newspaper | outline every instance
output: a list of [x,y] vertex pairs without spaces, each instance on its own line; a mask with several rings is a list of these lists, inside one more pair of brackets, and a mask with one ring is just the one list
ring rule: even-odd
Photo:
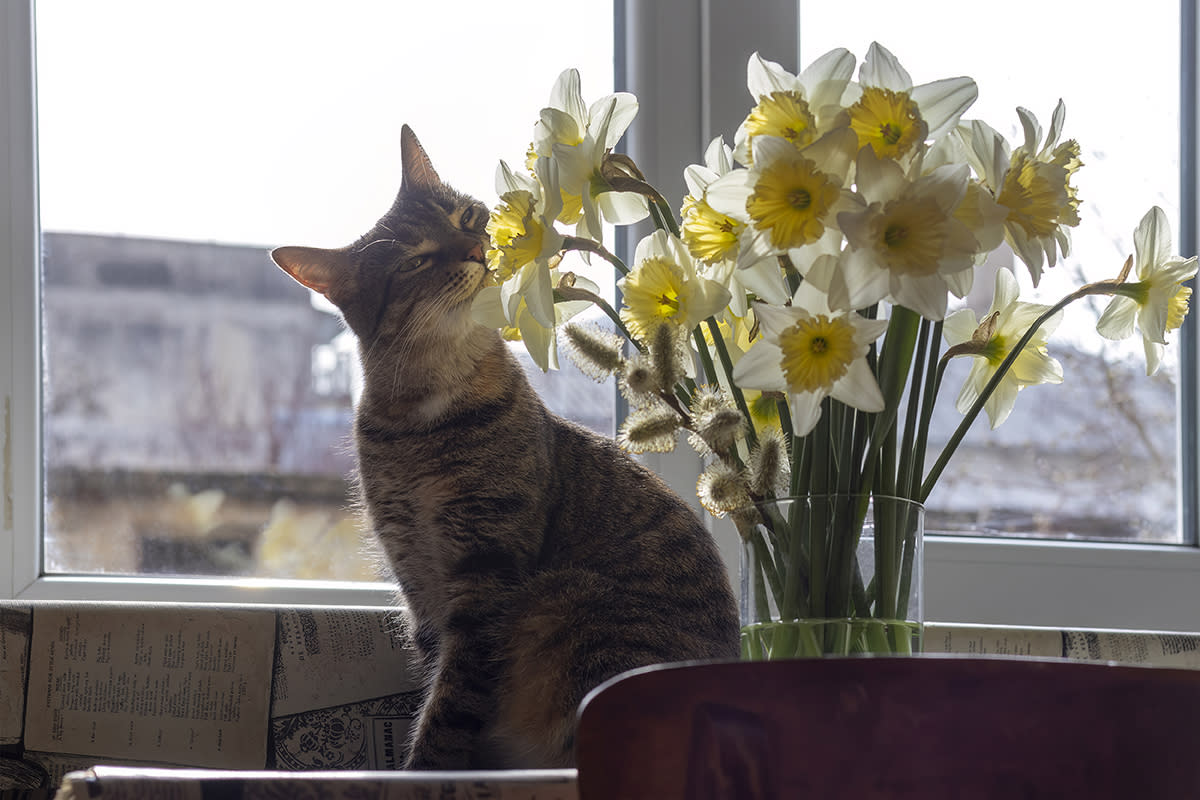
[[409,749],[410,732],[420,708],[421,693],[414,691],[377,699],[272,719],[273,757],[269,765],[274,769],[297,770],[392,770],[402,768]]
[[1099,632],[1067,631],[1063,634],[1063,655],[1068,658],[1098,661],[1110,661],[1135,664],[1151,664],[1162,667],[1187,668],[1200,668],[1200,636],[1188,634],[1128,632]]
[[420,683],[411,661],[412,656],[401,631],[399,614],[383,613],[378,609],[329,608],[279,609],[273,696],[273,716],[280,717],[312,710],[337,706],[419,690]]
[[26,712],[25,747],[32,751],[237,769],[265,767],[275,613],[269,610],[138,607],[135,614],[122,607],[82,606],[39,608],[33,617],[30,674]]
[[928,653],[979,655],[1003,655],[1033,657],[1063,657],[1063,632],[1056,629],[1024,628],[993,626],[982,627],[954,625],[926,625],[924,637],[924,651]]
[[12,606],[0,607],[0,746],[20,744],[22,736],[29,642],[32,619],[31,609]]
[[263,772],[216,772],[201,770],[129,770],[111,767],[97,767],[90,770],[68,774],[64,779],[58,797],[62,800],[195,800],[217,796],[231,800],[274,800],[278,798],[320,798],[324,800],[509,800],[578,800],[575,770],[539,770],[499,772],[385,773],[354,772],[294,774]]
[[411,729],[421,702],[421,684],[397,616],[374,609],[280,609],[277,639],[272,714],[272,768],[294,770],[388,770],[401,768],[406,757]]
[[936,624],[925,626],[924,652],[978,655],[1003,655],[1063,658],[1086,661],[1127,663],[1179,668],[1200,668],[1200,635],[1162,632],[1065,630],[1044,628]]

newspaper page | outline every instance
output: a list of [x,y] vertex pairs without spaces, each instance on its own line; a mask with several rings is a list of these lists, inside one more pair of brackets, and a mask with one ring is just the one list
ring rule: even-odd
[[1005,627],[1001,626],[927,625],[924,636],[924,651],[930,653],[1025,656],[1038,658],[1063,656],[1063,632],[1057,629]]
[[421,685],[412,661],[413,655],[402,631],[397,613],[372,609],[280,609],[272,709],[272,768],[292,770],[391,770],[401,768],[408,751],[409,734],[421,703]]
[[279,610],[273,697],[273,717],[286,716],[310,710],[332,707],[418,690],[420,685],[411,661],[412,654],[400,629],[401,621],[398,612],[382,611],[377,608],[297,608]]
[[1097,661],[1106,661],[1180,668],[1200,668],[1200,635],[1191,634],[1105,631],[1069,631],[1064,633],[1063,655],[1068,658]]
[[209,608],[137,607],[137,614],[118,607],[78,605],[37,609],[33,616],[30,676],[26,714],[25,747],[33,751],[238,769],[265,767],[275,612],[268,610]]
[[189,800],[217,796],[231,800],[275,800],[280,798],[315,797],[331,800],[578,800],[576,770],[539,770],[503,772],[381,773],[358,772],[293,774],[264,772],[252,773],[217,773],[201,770],[132,770],[110,767],[98,767],[65,776],[59,796],[65,800],[102,798],[106,800]]
[[0,746],[15,745],[21,743],[24,714],[25,692],[32,614],[30,608],[6,604],[0,607]]

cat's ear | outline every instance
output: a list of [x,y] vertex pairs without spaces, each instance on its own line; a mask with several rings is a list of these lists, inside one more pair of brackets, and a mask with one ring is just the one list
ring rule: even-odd
[[286,246],[273,249],[271,256],[275,263],[299,283],[331,299],[330,292],[350,275],[351,267],[350,261],[344,250],[297,246]]
[[441,181],[424,149],[410,127],[406,124],[401,127],[401,148],[403,175],[402,180],[402,190],[430,188],[441,184]]

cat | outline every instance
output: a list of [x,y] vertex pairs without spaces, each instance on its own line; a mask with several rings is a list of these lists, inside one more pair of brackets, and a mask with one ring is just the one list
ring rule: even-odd
[[572,766],[575,711],[588,690],[624,670],[660,662],[739,657],[737,606],[714,542],[693,511],[657,477],[620,450],[614,442],[552,414],[539,399],[500,333],[472,321],[470,303],[486,278],[488,207],[443,183],[408,125],[401,134],[402,185],[391,209],[358,242],[338,250],[288,246],[273,250],[272,259],[295,280],[332,300],[357,338],[365,377],[354,424],[359,490],[367,518],[398,584],[415,648],[429,678],[405,768],[464,769]]

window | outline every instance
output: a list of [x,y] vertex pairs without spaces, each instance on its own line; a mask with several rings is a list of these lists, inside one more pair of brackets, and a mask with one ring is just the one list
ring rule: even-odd
[[[857,13],[853,24],[828,22],[818,4],[760,0],[752,4],[665,0],[655,3],[615,3],[617,86],[636,92],[642,107],[626,142],[629,151],[659,187],[682,194],[681,173],[715,133],[730,135],[749,106],[744,77],[746,58],[754,49],[793,68],[827,48],[823,41],[851,47],[861,56],[871,35],[861,23],[883,11]],[[4,417],[4,547],[13,553],[11,576],[0,572],[0,595],[211,599],[216,580],[193,579],[140,589],[156,581],[88,581],[41,575],[41,441],[36,433],[43,399],[37,388],[39,322],[36,316],[37,217],[30,55],[32,14],[26,3],[0,5],[0,38],[5,58],[0,150],[11,155],[1,163],[0,232],[0,320],[0,385]],[[1199,556],[1190,546],[1017,540],[959,536],[933,539],[927,546],[927,615],[935,620],[1187,630],[1198,626],[1192,610],[1200,606]],[[166,255],[110,253],[93,276],[120,291],[165,291],[176,278]],[[100,320],[81,321],[81,334],[102,342],[127,338],[149,360],[188,350],[190,344],[152,333],[153,319],[140,319],[126,330],[105,329]],[[348,590],[339,597],[293,586],[279,592],[244,581],[225,599],[264,600],[375,602],[386,594]],[[311,391],[326,396],[347,392],[346,354],[322,341],[313,348]],[[937,55],[928,69],[902,45],[881,36],[920,81],[945,76],[948,69],[975,74],[984,96],[994,91],[966,61]],[[684,497],[692,498],[697,465],[683,447],[657,464]],[[1084,80],[1077,71],[1042,81],[1068,100],[1068,134],[1087,139],[1090,128],[1076,112],[1070,86]],[[1180,129],[1185,173],[1194,162],[1194,79],[1184,73],[1185,106]],[[1183,248],[1194,248],[1194,188],[1184,182],[1173,227]],[[988,29],[991,47],[980,47],[975,32],[961,38],[976,49],[1031,58],[1013,33],[1006,37],[995,19]],[[390,177],[363,211],[348,215],[351,237],[381,209],[395,188]],[[538,36],[525,26],[521,33],[540,48],[554,41],[570,42],[558,64],[579,64],[578,42],[588,36]],[[1194,7],[1184,2],[1181,63],[1194,66],[1196,32]],[[1135,63],[1134,53],[1159,49],[1160,37],[1122,39],[1119,63]],[[523,142],[481,148],[470,138],[460,149],[485,151],[487,176],[498,156],[514,158]],[[96,390],[70,393],[64,401],[82,418],[94,411]],[[1175,541],[1194,541],[1189,484],[1179,481],[1185,536]],[[1193,477],[1194,426],[1185,425],[1180,474]],[[1194,351],[1185,339],[1180,382],[1194,381]],[[339,175],[362,172],[349,163],[322,167],[314,157],[305,166]],[[504,102],[522,111],[538,107],[548,87],[537,83],[533,100]],[[557,30],[598,30],[592,6],[586,26],[569,26],[556,5]],[[262,246],[296,238],[279,233],[266,240],[245,234],[234,239]],[[1194,412],[1195,396],[1184,391],[1178,417],[1186,421]],[[592,97],[606,90],[585,70],[585,94]],[[1116,233],[1125,233],[1137,220],[1114,212]],[[219,8],[206,4],[196,26],[220,17]],[[504,62],[519,77],[513,86],[525,85],[526,66]],[[1159,1],[1148,8],[1163,15],[1175,13],[1175,5]],[[1057,48],[1069,49],[1077,31],[1063,30]],[[1129,98],[1113,100],[1122,120],[1129,118]],[[81,368],[71,378],[86,385],[99,379]],[[245,123],[227,132],[239,141],[255,126]],[[1166,86],[1179,80],[1178,63],[1161,79]],[[1019,85],[1011,93],[1017,103],[1031,96]],[[1034,98],[1028,100],[1040,118],[1050,113]],[[861,42],[839,38],[862,26]],[[313,202],[308,213],[328,212],[328,204]],[[523,50],[518,44],[503,51],[510,60]],[[1094,235],[1086,222],[1075,241]],[[464,188],[491,197],[490,186]],[[179,557],[166,544],[160,558]],[[1061,387],[1030,390],[1052,395]],[[317,414],[309,424],[329,424]]]
[[[611,8],[559,10],[544,2],[528,2],[524,13],[479,3],[466,25],[459,7],[422,8],[372,0],[338,9],[279,2],[202,5],[44,0],[34,6],[44,362],[41,453],[45,468],[42,567],[47,575],[155,575],[372,581],[376,558],[361,550],[346,477],[353,470],[348,440],[357,375],[356,346],[332,310],[270,264],[268,247],[291,242],[334,246],[352,241],[388,207],[399,182],[399,126],[408,121],[419,133],[444,178],[466,192],[491,201],[497,157],[520,163],[536,116],[561,68],[577,64],[589,79],[584,89],[596,97],[611,91],[612,38],[600,35],[576,44],[550,35],[557,26],[611,28]],[[551,406],[608,434],[614,429],[612,399],[568,363],[560,373],[541,374],[521,348],[515,348]],[[484,74],[517,70],[502,96]],[[548,44],[522,50],[510,46],[527,36]]]
[[[701,119],[705,143],[716,133],[730,134],[745,114],[749,100],[744,84],[745,57],[755,50],[794,69],[834,46],[847,46],[861,58],[872,37],[891,47],[918,82],[966,73],[979,80],[981,97],[999,94],[1004,104],[1029,103],[1046,126],[1050,109],[1036,105],[1041,94],[1063,95],[1068,105],[1068,135],[1084,140],[1097,125],[1072,97],[1072,86],[1091,82],[1107,86],[1082,59],[1088,8],[1073,5],[1074,17],[1054,23],[1045,7],[1025,15],[1016,12],[989,19],[983,44],[977,31],[963,31],[950,46],[940,45],[948,26],[934,24],[954,17],[955,7],[939,10],[931,4],[902,12],[883,3],[856,4],[853,9],[802,1],[777,7],[776,13],[798,12],[799,56],[771,54],[761,17],[712,4],[696,26],[702,42],[696,63],[679,65],[647,42],[630,60],[645,59],[663,87],[682,83],[674,70],[698,69],[705,91],[692,100],[663,91],[651,102],[639,86],[641,128],[659,131],[648,143],[630,137],[632,155],[644,166],[665,152]],[[1165,496],[1150,505],[1158,520],[1143,537],[1127,534],[1136,525],[1120,524],[1118,538],[1172,542],[1164,545],[969,536],[931,536],[926,545],[926,615],[940,621],[1193,630],[1199,625],[1193,611],[1200,596],[1200,554],[1188,542],[1195,542],[1190,496],[1194,493],[1194,428],[1184,423],[1177,435],[1173,409],[1152,433],[1174,435],[1154,443],[1170,474]],[[1148,60],[1138,60],[1139,103],[1148,83],[1154,83],[1154,131],[1141,126],[1126,127],[1142,146],[1129,169],[1141,172],[1150,161],[1156,164],[1135,211],[1124,210],[1122,198],[1105,209],[1104,227],[1086,220],[1074,240],[1079,246],[1088,238],[1126,237],[1150,204],[1174,205],[1180,216],[1172,223],[1178,248],[1187,255],[1195,250],[1194,178],[1180,181],[1181,168],[1171,163],[1179,152],[1184,176],[1194,161],[1195,82],[1195,4],[1158,2],[1144,8],[1151,28],[1141,33],[1122,25],[1119,44],[1096,56],[1107,60],[1116,49],[1126,54],[1145,51]],[[990,87],[988,75],[1015,73],[1014,62],[1042,63],[1061,51],[1068,64],[1029,86]],[[1193,413],[1196,396],[1187,389],[1195,367],[1193,321],[1180,338],[1181,421]],[[677,454],[663,461],[678,491],[686,495],[694,486],[695,464]],[[1106,522],[1125,513],[1109,494],[1092,488],[1087,504]],[[653,30],[681,8],[643,9],[631,28]],[[1040,49],[1030,45],[1026,21],[1034,16],[1056,39]],[[1073,455],[1082,470],[1108,465],[1112,449],[1099,448],[1088,456]],[[1142,473],[1127,465],[1122,491],[1139,501]],[[1017,406],[1033,399],[1036,391],[1051,395],[1065,387],[1039,387],[1024,393]],[[1168,387],[1154,407],[1174,408],[1174,391]],[[1027,506],[1023,511],[1026,523],[1046,518],[1042,510]],[[976,113],[997,125],[1002,122],[997,112],[980,108]],[[1126,519],[1139,520],[1147,516],[1146,507],[1133,506]],[[1054,487],[1059,477],[1041,476],[1042,486]],[[1127,187],[1124,177],[1110,179],[1113,186]],[[1166,39],[1181,29],[1180,45]],[[643,78],[653,90],[656,78]],[[1097,271],[1113,269],[1107,260]],[[1029,524],[1018,532],[1037,532]]]

